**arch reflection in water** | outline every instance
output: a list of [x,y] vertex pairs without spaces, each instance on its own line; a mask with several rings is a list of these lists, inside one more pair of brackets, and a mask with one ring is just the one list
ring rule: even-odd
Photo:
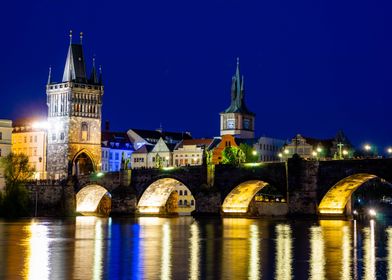
[[191,236],[189,241],[190,245],[190,272],[189,279],[194,280],[199,279],[200,273],[199,269],[200,249],[199,225],[195,222],[190,226]]
[[75,235],[74,270],[75,278],[80,279],[101,279],[103,271],[103,263],[104,239],[102,227],[103,227],[103,219],[101,218],[90,216],[76,216]]
[[222,205],[222,211],[226,213],[247,213],[249,205],[251,201],[258,191],[259,191],[263,188],[269,184],[263,181],[255,180],[250,180],[252,181],[247,181],[240,184],[229,193],[225,199]]
[[324,242],[322,230],[320,226],[313,226],[310,230],[310,274],[310,279],[319,280],[325,279],[325,261]]
[[368,280],[372,279],[376,279],[375,268],[376,263],[375,254],[375,238],[374,219],[370,220],[370,226],[364,229],[364,278],[362,278]]
[[108,194],[108,191],[103,187],[99,185],[89,185],[81,189],[76,195],[76,211],[82,213],[91,213],[96,212],[99,204],[105,194]]
[[250,224],[250,232],[249,245],[250,249],[249,270],[249,279],[259,279],[261,278],[260,265],[260,250],[259,229],[257,225],[252,224],[251,226]]
[[25,279],[34,280],[42,280],[49,279],[50,275],[49,255],[49,248],[48,229],[46,225],[42,224],[38,224],[34,221],[32,221],[28,228],[29,235],[28,240],[29,247],[28,250],[28,263],[27,270],[24,276]]
[[275,255],[276,260],[276,264],[275,279],[279,279],[284,280],[292,278],[292,234],[291,227],[288,225],[280,224],[275,227],[276,233],[276,257]]

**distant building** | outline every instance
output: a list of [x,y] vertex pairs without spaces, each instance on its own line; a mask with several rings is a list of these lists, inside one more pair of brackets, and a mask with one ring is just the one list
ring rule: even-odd
[[229,135],[224,135],[218,140],[220,140],[213,149],[212,152],[212,156],[211,163],[214,164],[219,164],[222,160],[222,154],[223,150],[227,147],[236,147],[240,146],[238,145],[234,136],[227,134]]
[[195,210],[195,198],[187,188],[183,186],[177,186],[175,191],[178,193],[178,209],[177,211],[179,215],[188,215]]
[[176,144],[183,140],[192,139],[192,135],[188,132],[168,132],[160,130],[153,130],[133,129],[129,129],[127,133],[130,140],[132,144],[133,143],[135,151],[141,147],[146,144],[154,145],[162,138],[165,143],[170,144]]
[[339,131],[334,138],[326,139],[319,139],[307,137],[304,137],[298,134],[286,145],[282,148],[281,155],[283,159],[291,158],[294,154],[298,154],[301,157],[307,159],[336,159],[353,158],[354,148],[348,139],[343,132],[344,131]]
[[110,172],[119,171],[122,169],[131,169],[131,156],[134,150],[133,146],[128,137],[127,133],[123,132],[110,132],[106,131],[102,133],[102,172]]
[[[0,119],[0,159],[7,156],[11,151],[12,143],[12,120]],[[1,167],[0,170],[0,190],[2,190],[5,186],[4,171]]]
[[146,168],[149,167],[148,164],[148,156],[149,152],[151,152],[154,147],[155,146],[150,144],[146,144],[144,145],[143,145],[138,149],[132,153],[131,157],[132,165],[131,163],[132,169],[142,168]]
[[34,170],[34,179],[41,180],[46,179],[47,175],[47,125],[46,121],[29,120],[25,119],[26,120],[21,120],[14,123],[12,134],[12,152],[16,154],[23,154],[27,156],[29,160],[29,164]]
[[179,143],[176,147],[173,153],[174,166],[201,165],[203,162],[204,151],[209,148],[212,143],[213,143],[213,139],[190,139],[188,140],[184,140]]
[[238,138],[254,138],[255,124],[255,114],[248,110],[245,104],[244,93],[245,95],[244,84],[244,77],[240,75],[239,63],[239,59],[237,57],[237,66],[235,75],[232,77],[231,94],[231,104],[224,112],[220,113],[220,134],[222,137],[226,135],[230,135],[234,136]]
[[101,73],[97,73],[95,65],[95,59],[92,60],[92,69],[89,78],[86,72],[86,66],[84,58],[82,42],[82,33],[80,43],[72,43],[72,32],[62,79],[61,82],[52,82],[50,71],[46,88],[48,112],[48,155],[47,169],[49,178],[63,178],[71,174],[76,175],[87,174],[101,169],[101,121],[102,99],[104,92]]
[[253,146],[258,156],[258,160],[263,162],[276,161],[280,161],[279,154],[280,153],[283,146],[284,146],[285,142],[284,140],[267,137],[260,137],[257,141]]
[[160,138],[151,151],[148,153],[147,158],[147,167],[168,167],[172,166],[172,160],[173,152],[175,145],[174,143],[167,143],[162,139],[164,138]]

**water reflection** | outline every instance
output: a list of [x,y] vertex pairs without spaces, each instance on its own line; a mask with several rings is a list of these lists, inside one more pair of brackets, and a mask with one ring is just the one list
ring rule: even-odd
[[[292,279],[292,236],[291,227],[286,224],[281,224],[276,226],[276,255],[275,259],[276,265],[275,279],[283,280]],[[257,278],[252,278],[255,279]]]
[[321,227],[317,226],[310,227],[310,279],[320,280],[325,279],[325,264],[324,245],[324,241]]
[[42,224],[39,224],[32,220],[31,224],[26,227],[28,234],[28,243],[27,266],[24,274],[26,279],[33,280],[35,279],[40,280],[49,279],[50,268],[49,265],[49,255],[50,257],[49,248],[48,229],[46,225]]
[[0,256],[1,260],[0,279],[185,279],[245,279],[337,279],[392,279],[392,227],[386,228],[382,225],[373,221],[362,223],[342,221],[297,222],[285,222],[249,219],[216,219],[196,220],[191,217],[171,218],[110,219],[93,217],[80,217],[70,221],[53,220],[45,221],[0,222]]
[[363,229],[364,233],[364,279],[375,279],[375,264],[376,266],[375,259],[375,238],[374,233],[375,235],[374,226],[374,220],[370,220],[370,227],[367,227]]
[[199,228],[198,223],[193,223],[191,226],[191,236],[189,241],[190,245],[190,272],[189,279],[193,280],[198,279],[199,279],[200,273],[199,269],[200,255],[200,245]]

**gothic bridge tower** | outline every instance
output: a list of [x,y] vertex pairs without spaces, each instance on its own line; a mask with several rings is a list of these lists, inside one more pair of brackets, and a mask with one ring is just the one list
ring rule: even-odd
[[102,100],[104,89],[102,82],[102,73],[100,68],[98,77],[95,65],[95,58],[92,62],[92,68],[90,78],[87,77],[82,44],[82,33],[80,33],[80,44],[72,43],[72,30],[70,33],[70,42],[63,75],[62,82],[52,82],[50,70],[48,81],[46,88],[48,112],[48,135],[47,170],[49,178],[63,178],[69,175],[81,175],[100,170],[101,166],[101,122]]
[[224,112],[220,113],[220,131],[221,136],[226,135],[232,135],[239,138],[250,139],[254,138],[254,128],[255,114],[248,110],[247,106],[245,105],[244,94],[244,77],[240,75],[239,58],[237,58],[237,66],[235,75],[232,77],[231,94],[231,104]]

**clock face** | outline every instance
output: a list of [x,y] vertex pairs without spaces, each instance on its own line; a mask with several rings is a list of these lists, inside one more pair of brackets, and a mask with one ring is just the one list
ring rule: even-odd
[[232,129],[236,128],[235,127],[235,121],[233,119],[229,119],[228,121],[227,119],[227,128]]

